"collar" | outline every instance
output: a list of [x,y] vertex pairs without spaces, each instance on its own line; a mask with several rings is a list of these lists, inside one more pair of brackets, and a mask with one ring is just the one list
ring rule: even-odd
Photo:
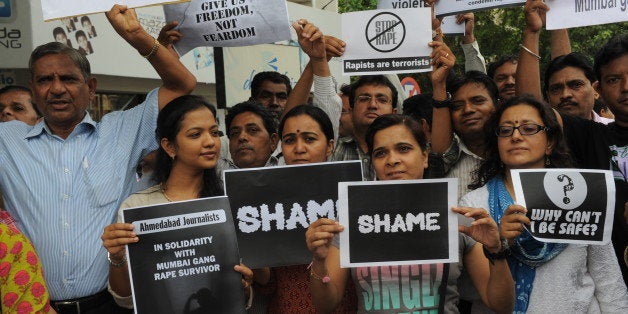
[[[87,132],[95,130],[98,124],[91,118],[90,114],[86,111],[83,120],[77,124],[71,134]],[[40,121],[35,125],[32,128],[26,135],[24,139],[34,138],[40,136],[43,132],[47,133],[52,136],[55,136],[45,121],[45,119],[40,119]]]
[[455,133],[454,135],[454,141],[455,139],[458,143],[460,150],[466,154],[474,158],[479,160],[483,160],[484,159],[471,152],[462,140],[463,139],[459,138]]

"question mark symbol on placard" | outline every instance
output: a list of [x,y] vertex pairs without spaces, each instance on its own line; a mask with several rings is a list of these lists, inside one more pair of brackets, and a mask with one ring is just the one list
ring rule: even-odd
[[568,176],[564,174],[562,174],[557,177],[558,181],[562,182],[567,181],[567,182],[563,187],[564,196],[563,201],[564,204],[569,204],[570,202],[569,196],[568,198],[567,195],[567,191],[571,191],[574,189],[574,185],[572,179]]
[[597,230],[598,226],[594,224],[592,224],[591,227],[591,235],[595,235],[595,233]]

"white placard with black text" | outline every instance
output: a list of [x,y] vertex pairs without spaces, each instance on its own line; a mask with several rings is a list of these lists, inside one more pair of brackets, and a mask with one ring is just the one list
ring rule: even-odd
[[571,0],[545,0],[546,3],[550,9],[547,13],[546,20],[546,28],[549,30],[578,27],[604,24],[628,21],[628,0],[609,0],[593,1]]
[[518,5],[523,5],[526,0],[484,0],[480,1],[458,0],[441,0],[436,3],[434,9],[437,16],[451,15],[455,14],[478,11],[488,9]]
[[[378,2],[377,9],[398,9],[417,8],[421,8],[428,7],[423,0],[379,0]],[[465,25],[456,23],[456,16],[445,16],[441,21],[441,29],[444,34],[449,35],[464,35],[465,31]]]
[[131,8],[162,4],[167,3],[182,2],[191,1],[189,0],[99,0],[95,1],[75,0],[41,0],[44,20],[48,21],[49,20],[73,16],[104,12],[108,11],[116,4],[126,5]]
[[175,48],[180,55],[185,55],[188,51],[201,46],[223,47],[246,46],[270,43],[291,39],[290,26],[286,4],[285,0],[272,0],[258,1],[250,0],[216,1],[192,0],[191,2],[164,6],[164,11],[167,21],[178,20],[180,23],[177,29],[185,36],[179,42],[175,44]]
[[458,215],[450,210],[456,205],[458,179],[445,179],[354,182],[342,182],[338,184],[339,206],[339,223],[346,228],[339,234],[340,246],[340,267],[364,267],[394,265],[408,265],[458,262],[459,254]]
[[511,170],[511,174],[517,203],[527,209],[527,215],[531,222],[527,229],[535,239],[545,242],[585,244],[607,244],[611,239],[615,201],[615,187],[612,172],[605,170],[571,169],[525,169],[523,170]]
[[431,23],[431,13],[429,8],[417,8],[413,9],[377,10],[354,12],[342,14],[342,37],[346,43],[346,48],[343,58],[343,75],[358,75],[404,73],[427,72],[432,70],[430,54],[432,50],[428,45],[432,38]]

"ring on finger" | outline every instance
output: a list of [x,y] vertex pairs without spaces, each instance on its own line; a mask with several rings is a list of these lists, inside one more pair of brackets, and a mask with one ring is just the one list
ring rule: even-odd
[[446,53],[445,56],[446,59],[449,55],[449,53]]

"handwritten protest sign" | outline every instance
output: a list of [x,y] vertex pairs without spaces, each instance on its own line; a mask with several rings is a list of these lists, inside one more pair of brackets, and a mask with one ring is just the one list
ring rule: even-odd
[[341,267],[348,267],[447,263],[458,262],[458,216],[450,210],[457,202],[457,179],[434,179],[428,180],[354,182],[343,182],[338,185],[340,224],[346,228],[340,235]]
[[431,25],[431,13],[429,8],[417,8],[415,9],[377,10],[354,12],[342,14],[342,36],[346,43],[346,48],[343,58],[343,75],[353,75],[426,72],[432,70],[430,55],[432,50],[428,45],[432,38]]
[[547,18],[546,27],[548,30],[579,27],[584,26],[605,24],[628,21],[628,0],[607,0],[595,1],[573,0],[546,0],[546,3],[550,9],[547,13],[546,20]]
[[131,8],[162,4],[167,3],[182,2],[186,2],[191,0],[100,0],[96,1],[74,0],[41,0],[43,15],[45,21],[66,17],[97,13],[109,11],[113,6],[115,4],[124,4]]
[[[421,8],[428,7],[423,0],[379,0],[377,5],[377,9],[398,9],[417,8]],[[441,29],[444,34],[451,35],[464,35],[465,31],[465,27],[464,24],[457,24],[455,16],[445,16],[441,22]]]
[[434,8],[436,16],[444,16],[462,13],[479,11],[481,10],[497,8],[509,6],[521,5],[525,3],[525,0],[484,0],[480,1],[458,0],[441,0],[436,3]]
[[164,11],[167,21],[176,20],[180,22],[177,30],[185,35],[174,47],[180,55],[184,55],[189,51],[200,46],[226,47],[245,46],[281,41],[290,39],[290,26],[285,0],[267,0],[263,1],[245,0],[217,0],[213,1],[199,0],[193,0],[188,3],[168,5],[164,6]]
[[244,294],[241,282],[241,275],[232,269],[239,263],[238,249],[228,199],[224,197],[215,197],[183,202],[179,202],[133,208],[123,210],[123,218],[125,222],[133,224],[140,241],[129,245],[127,249],[134,305],[136,313],[245,313]]
[[527,208],[527,215],[531,222],[528,230],[536,239],[546,242],[590,244],[604,244],[610,242],[615,202],[615,187],[611,171],[572,169],[528,169],[511,171],[517,203]]
[[252,268],[306,264],[310,263],[312,257],[304,242],[304,235],[309,224],[322,217],[336,219],[337,215],[336,205],[338,197],[337,182],[362,180],[361,161],[356,161],[325,163],[294,166],[229,170],[224,172],[225,191],[229,198],[235,222],[237,236],[243,263]]

